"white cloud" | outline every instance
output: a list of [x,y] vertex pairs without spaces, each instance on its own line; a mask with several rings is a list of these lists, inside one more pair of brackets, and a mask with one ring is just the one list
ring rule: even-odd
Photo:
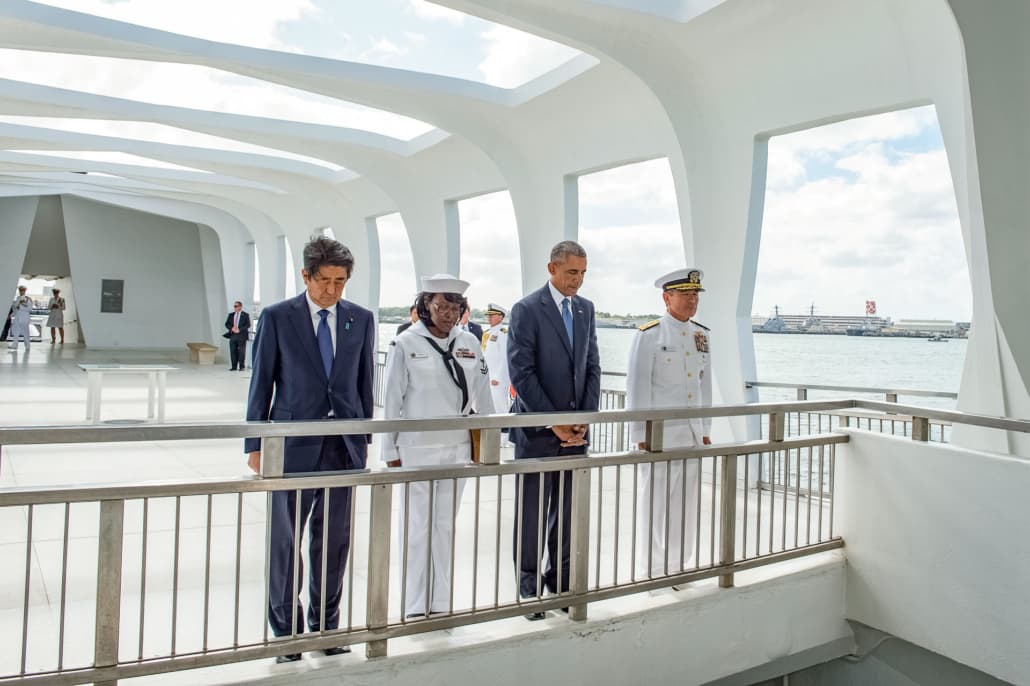
[[359,60],[377,63],[388,62],[392,60],[405,55],[409,52],[409,48],[400,45],[386,38],[372,39],[372,45],[367,49],[361,52],[359,56]]
[[376,222],[378,230],[381,260],[380,283],[380,301],[383,306],[403,306],[411,304],[417,292],[415,275],[414,262],[406,229],[400,214],[396,213],[377,218]]
[[485,42],[486,56],[478,66],[486,83],[499,87],[514,88],[562,64],[579,53],[575,49],[506,26],[494,25],[481,34]]
[[471,282],[468,294],[474,308],[482,309],[491,301],[508,307],[521,297],[521,273],[516,222],[510,196],[507,191],[503,191],[468,199],[458,203],[461,232],[461,277]]
[[835,167],[853,173],[853,179],[836,176],[806,180],[796,188],[768,190],[753,312],[767,314],[777,303],[785,313],[802,313],[813,301],[819,314],[862,314],[865,299],[877,300],[879,312],[893,318],[934,318],[968,320],[971,310],[971,294],[952,183],[944,149],[890,156],[886,144],[868,137],[837,146],[837,150],[855,149],[852,153],[835,158]]
[[465,22],[467,15],[452,9],[429,3],[424,0],[409,0],[408,5],[408,11],[412,14],[420,19],[428,21],[442,21],[454,26],[461,26]]

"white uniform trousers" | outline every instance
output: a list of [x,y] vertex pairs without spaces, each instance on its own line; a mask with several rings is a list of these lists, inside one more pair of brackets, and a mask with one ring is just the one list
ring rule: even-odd
[[636,569],[638,579],[677,573],[686,567],[694,555],[697,525],[698,485],[698,460],[677,460],[637,465],[637,522]]
[[490,388],[495,413],[508,413],[511,405],[511,399],[509,393],[509,385],[505,385],[503,382],[496,386],[491,385]]
[[16,350],[19,337],[23,338],[25,345],[27,351],[30,346],[30,318],[28,310],[16,311],[14,315],[8,337],[9,347]]
[[[407,542],[404,587],[405,615],[424,615],[428,612],[449,612],[451,600],[451,570],[456,508],[460,502],[465,479],[411,482],[409,489],[407,514],[402,485],[396,495],[400,503],[399,529],[396,540],[403,546],[405,521],[407,525]],[[401,446],[398,449],[404,467],[468,464],[470,460],[470,444],[438,447]],[[432,490],[432,510],[430,513],[430,494]]]

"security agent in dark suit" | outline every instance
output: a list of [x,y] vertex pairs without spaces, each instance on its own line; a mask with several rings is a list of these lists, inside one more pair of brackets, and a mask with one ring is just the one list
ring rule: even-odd
[[[340,299],[354,264],[352,253],[340,242],[319,236],[305,246],[303,275],[306,293],[267,307],[263,311],[254,344],[252,372],[246,420],[311,420],[341,418],[369,419],[373,414],[373,316],[368,310]],[[276,637],[304,631],[304,608],[293,588],[293,545],[303,538],[305,524],[310,523],[307,626],[314,632],[320,629],[322,559],[326,558],[325,630],[338,628],[343,577],[349,549],[351,488],[330,488],[326,514],[324,489],[301,490],[299,501],[295,491],[276,491],[272,498],[269,579],[269,622]],[[370,437],[365,435],[288,437],[285,442],[285,473],[364,469]],[[260,439],[245,439],[249,466],[256,472],[260,471],[261,451]],[[349,647],[335,647],[323,651],[329,656],[349,651]],[[279,655],[278,662],[299,660],[301,654]],[[299,506],[301,526],[294,531],[295,515]],[[323,531],[327,531],[327,548],[322,547]]]
[[235,301],[232,311],[227,317],[225,324],[226,332],[223,336],[229,339],[230,358],[231,362],[230,370],[241,370],[245,369],[246,345],[249,337],[250,321],[249,314],[243,310],[242,301]]
[[417,307],[416,304],[412,304],[409,308],[409,321],[401,324],[397,327],[395,335],[399,335],[412,326],[414,322],[418,321],[418,316],[416,311]]
[[[576,295],[583,281],[587,265],[586,252],[577,242],[563,241],[552,248],[548,270],[551,278],[544,287],[526,296],[512,307],[507,348],[511,381],[516,393],[513,412],[597,411],[599,404],[601,371],[596,337],[594,307],[590,301]],[[536,597],[546,591],[557,593],[569,590],[572,472],[564,471],[521,477],[517,487],[521,489],[521,538],[517,522],[514,535],[515,563],[521,597]],[[588,440],[586,424],[510,429],[510,438],[515,444],[515,459],[579,455],[586,454]],[[540,573],[543,589],[537,579],[542,556],[537,547],[539,528],[547,523],[543,538],[547,551],[547,567]],[[539,498],[544,498],[544,521],[538,521]],[[542,619],[544,612],[527,615],[529,620]],[[562,504],[559,509],[559,486],[561,481]],[[516,501],[516,518],[520,511]]]

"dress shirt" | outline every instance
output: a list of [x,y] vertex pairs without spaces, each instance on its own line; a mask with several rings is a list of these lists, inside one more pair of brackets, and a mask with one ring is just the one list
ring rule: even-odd
[[317,304],[312,300],[309,293],[305,292],[305,295],[309,309],[314,333],[317,339],[318,328],[321,318],[319,311],[326,308],[329,313],[326,319],[331,335],[333,351],[335,357],[336,343],[336,308],[335,303],[332,307],[324,308]]
[[562,301],[568,298],[569,300],[569,311],[573,318],[575,317],[575,311],[572,302],[572,296],[565,296],[548,280],[548,286],[559,312],[559,316],[562,316]]

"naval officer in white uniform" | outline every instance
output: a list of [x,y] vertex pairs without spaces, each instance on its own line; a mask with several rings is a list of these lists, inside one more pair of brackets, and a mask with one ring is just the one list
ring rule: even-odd
[[[472,413],[489,414],[494,412],[487,369],[478,338],[456,325],[468,306],[464,295],[469,283],[449,275],[442,274],[422,279],[423,290],[415,301],[419,320],[393,340],[389,350],[385,372],[384,417],[388,419],[460,416]],[[405,514],[403,496],[397,541],[403,541],[405,522],[407,527],[405,615],[411,617],[449,611],[455,503],[460,501],[464,480],[411,482],[408,498],[409,508]],[[381,458],[391,467],[407,467],[467,464],[471,462],[471,443],[468,429],[438,431],[386,433]]]
[[[691,319],[697,311],[703,271],[691,268],[674,271],[656,280],[655,286],[661,289],[666,312],[662,317],[640,326],[631,348],[628,367],[626,409],[707,407],[712,405],[712,390],[709,329]],[[676,573],[686,567],[694,552],[697,512],[698,460],[674,461],[670,462],[638,465],[637,573],[645,577]],[[665,448],[684,448],[710,444],[710,418],[665,421],[663,439]],[[645,447],[646,422],[631,422],[629,440],[641,450]]]
[[508,312],[496,303],[489,303],[486,314],[489,327],[483,332],[482,345],[484,357],[488,366],[493,404],[496,412],[503,413],[509,411],[511,403],[510,391],[511,382],[508,370],[507,355],[508,327],[502,323]]
[[18,286],[18,294],[12,302],[12,321],[9,336],[9,349],[16,351],[19,337],[23,338],[26,351],[30,349],[30,318],[32,306],[32,299],[26,294],[27,288],[23,286]]

